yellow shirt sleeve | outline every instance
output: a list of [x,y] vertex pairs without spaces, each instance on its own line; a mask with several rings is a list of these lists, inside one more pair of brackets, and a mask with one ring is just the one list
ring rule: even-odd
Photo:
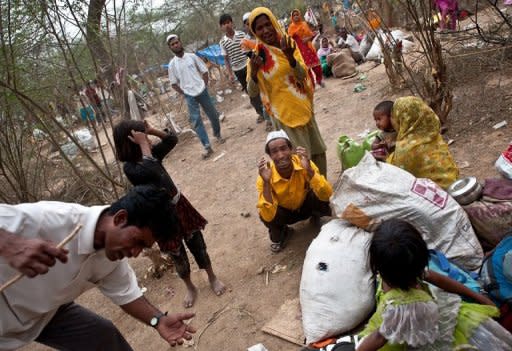
[[278,205],[272,190],[272,196],[273,202],[271,203],[266,200],[263,195],[263,191],[264,183],[262,178],[259,175],[257,179],[256,185],[258,192],[258,201],[257,206],[260,215],[264,221],[268,222],[272,221],[276,214]]
[[318,167],[310,160],[310,165],[314,172],[314,174],[310,181],[310,186],[313,191],[320,201],[329,201],[330,198],[333,192],[331,184],[328,182],[324,176],[320,174]]

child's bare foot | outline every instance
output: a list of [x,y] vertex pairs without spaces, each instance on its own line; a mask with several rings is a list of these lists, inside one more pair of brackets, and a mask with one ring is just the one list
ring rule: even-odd
[[210,281],[210,284],[211,288],[217,296],[219,296],[223,294],[226,290],[226,287],[223,282],[222,282],[217,278],[215,277],[214,279]]
[[194,288],[187,288],[187,293],[184,299],[183,304],[185,308],[191,308],[194,304],[198,293],[197,288],[193,287]]

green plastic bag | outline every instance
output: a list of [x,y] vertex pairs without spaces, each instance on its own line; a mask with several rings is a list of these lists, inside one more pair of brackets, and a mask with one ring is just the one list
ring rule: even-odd
[[371,151],[371,146],[376,136],[380,132],[376,130],[371,132],[364,138],[362,143],[358,143],[351,138],[345,135],[340,136],[338,140],[337,149],[337,154],[342,166],[343,170],[356,166],[364,156],[365,151]]

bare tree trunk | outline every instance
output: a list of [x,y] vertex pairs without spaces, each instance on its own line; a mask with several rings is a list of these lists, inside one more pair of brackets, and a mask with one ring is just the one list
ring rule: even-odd
[[106,2],[106,0],[90,0],[86,27],[86,38],[91,56],[97,58],[99,64],[100,74],[109,81],[112,81],[114,75],[110,56],[105,47],[100,35],[101,31],[101,15]]
[[382,9],[383,19],[387,27],[392,27],[394,26],[393,9],[391,5],[389,0],[383,0],[382,3]]

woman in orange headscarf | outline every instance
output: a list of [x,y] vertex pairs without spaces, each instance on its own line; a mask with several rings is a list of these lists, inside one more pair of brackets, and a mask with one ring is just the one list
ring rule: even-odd
[[313,78],[312,71],[314,72],[316,79],[316,84],[323,87],[324,85],[323,81],[321,64],[314,47],[312,41],[315,35],[310,29],[308,24],[304,21],[300,12],[298,9],[294,9],[291,14],[291,23],[288,29],[288,35],[294,39],[308,68],[312,81],[314,81]]

